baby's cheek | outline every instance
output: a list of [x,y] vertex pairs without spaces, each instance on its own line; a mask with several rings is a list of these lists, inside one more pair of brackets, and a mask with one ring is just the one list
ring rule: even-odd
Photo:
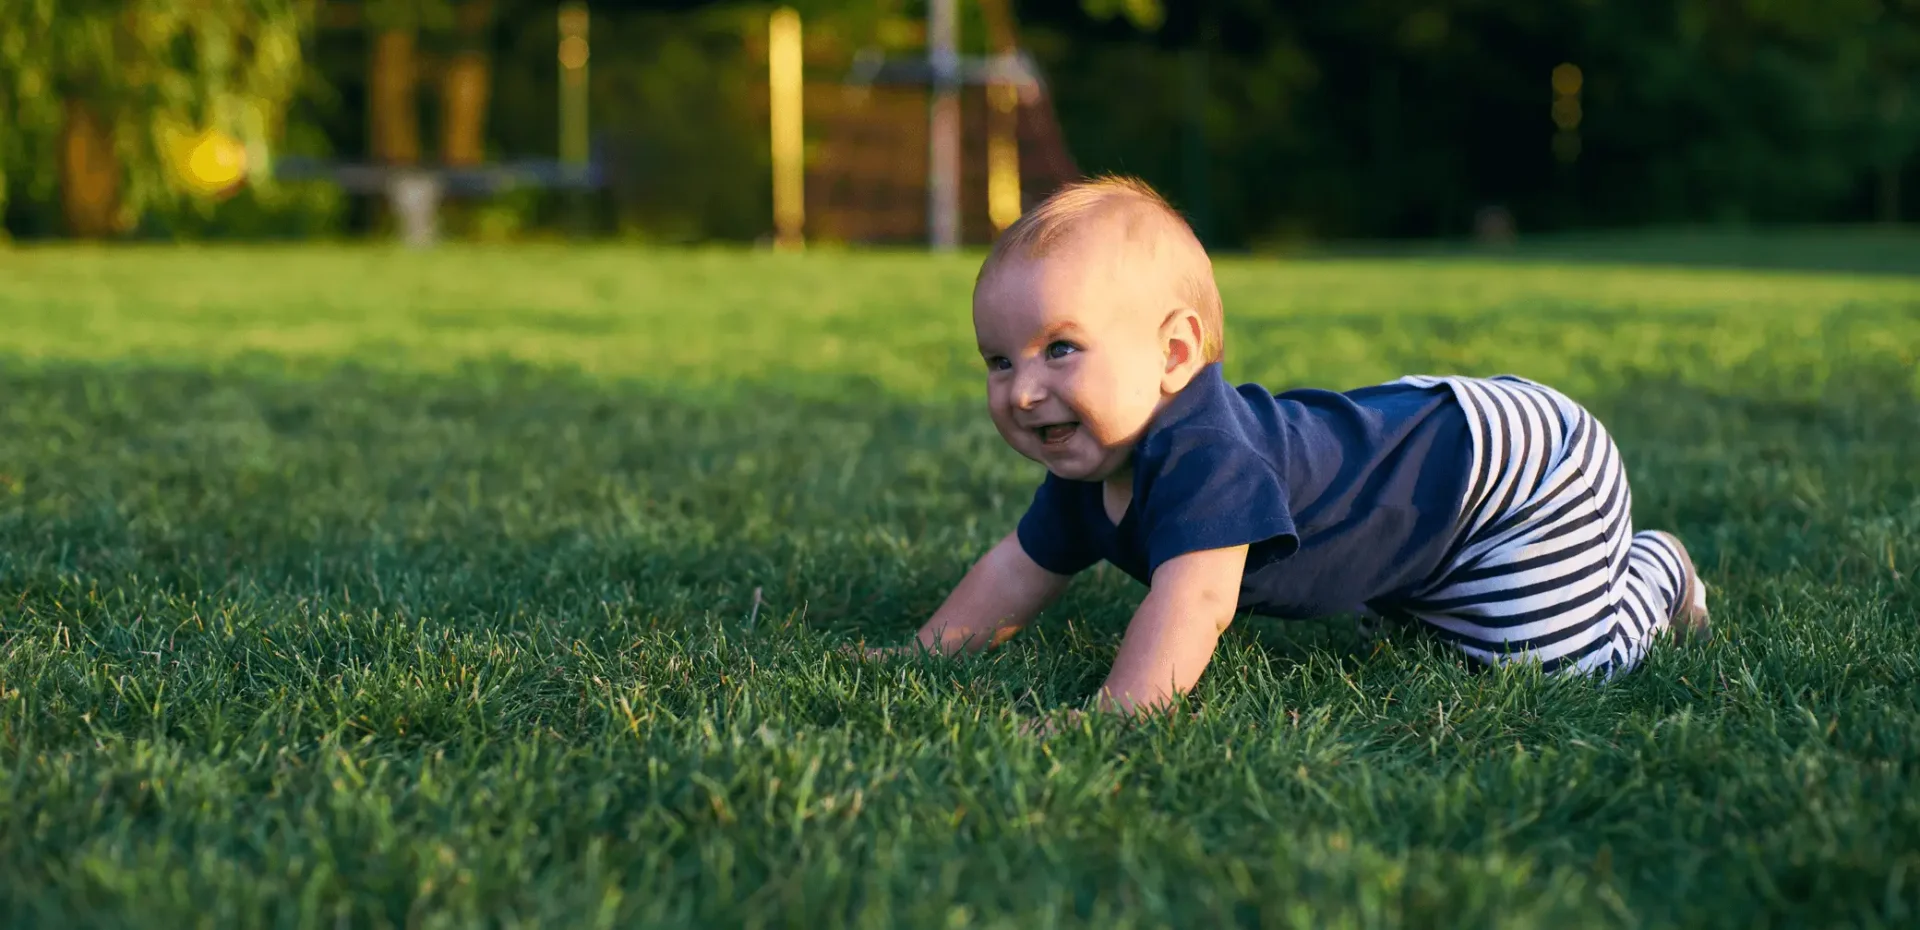
[[1130,385],[1117,387],[1103,408],[1099,434],[1104,443],[1111,445],[1134,437],[1145,427],[1153,411],[1152,397],[1143,395]]
[[1129,428],[1125,418],[1114,416],[1110,414],[1093,432],[1103,447],[1111,449],[1128,441],[1135,431]]
[[1018,430],[1002,416],[996,412],[992,418],[994,425],[1002,438],[1011,444],[1015,442],[1017,435],[1022,431]]

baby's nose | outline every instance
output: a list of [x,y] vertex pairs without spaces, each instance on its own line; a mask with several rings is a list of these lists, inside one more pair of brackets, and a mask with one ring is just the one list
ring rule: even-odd
[[1013,395],[1015,404],[1022,409],[1030,409],[1040,403],[1046,396],[1044,389],[1039,379],[1031,376],[1018,378],[1015,383]]

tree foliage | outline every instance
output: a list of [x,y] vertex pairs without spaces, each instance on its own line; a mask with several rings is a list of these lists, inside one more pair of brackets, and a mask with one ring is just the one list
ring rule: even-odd
[[181,140],[211,129],[241,140],[255,159],[264,158],[302,77],[301,41],[312,19],[312,0],[69,0],[6,0],[7,14],[0,17],[0,127],[0,200],[10,191],[47,198],[60,175],[44,168],[59,163],[60,140],[74,107],[83,107],[99,118],[123,173],[120,208],[128,219],[150,207],[189,196],[172,169]]
[[[1028,41],[1041,51],[1069,140],[1084,168],[1142,173],[1212,224],[1213,242],[1235,245],[1295,237],[1463,234],[1483,206],[1507,206],[1526,229],[1673,222],[1914,220],[1920,208],[1920,1],[1900,0],[1657,0],[1653,2],[1430,0],[1417,5],[1379,0],[1329,4],[1275,4],[1259,0],[1208,0],[1166,5],[1165,21],[1152,29],[1118,22],[1119,0],[1028,0],[1021,5]],[[1576,64],[1584,78],[1565,138],[1558,140],[1550,73],[1561,64]]]
[[[1840,222],[1920,216],[1920,0],[1535,0],[1444,0],[1279,4],[1264,0],[1014,0],[1022,42],[1041,61],[1066,140],[1082,170],[1138,173],[1168,192],[1220,246],[1297,238],[1461,235],[1484,207],[1506,207],[1522,229],[1730,221]],[[129,211],[195,202],[168,182],[162,126],[219,127],[246,139],[258,157],[301,78],[295,126],[351,158],[369,153],[364,28],[416,30],[431,51],[465,0],[363,0],[361,25],[309,44],[301,67],[307,0],[0,0],[0,192],[48,200],[66,101],[84,100],[110,117]],[[751,238],[766,228],[765,21],[773,5],[797,6],[806,24],[807,80],[828,94],[863,48],[917,54],[927,0],[592,0],[591,125],[626,182],[610,198],[610,225],[677,238]],[[554,4],[548,0],[493,0],[493,86],[486,125],[489,157],[549,157],[554,153]],[[1549,74],[1565,63],[1579,66],[1578,120],[1559,128]],[[986,52],[989,32],[978,0],[958,0],[962,51]]]

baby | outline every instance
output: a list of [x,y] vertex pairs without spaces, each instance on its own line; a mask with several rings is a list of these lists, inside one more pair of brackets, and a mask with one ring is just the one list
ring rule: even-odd
[[1208,257],[1185,221],[1149,187],[1128,178],[1070,185],[1018,220],[998,240],[977,276],[972,309],[992,419],[1005,442],[1049,471],[1017,527],[975,564],[907,648],[950,654],[996,647],[1023,628],[1084,569],[1107,560],[1148,587],[1094,706],[1127,714],[1161,708],[1195,684],[1237,612],[1300,619],[1351,612],[1424,624],[1479,664],[1523,659],[1605,678],[1635,667],[1669,626],[1703,638],[1707,631],[1706,591],[1684,546],[1670,533],[1632,531],[1628,482],[1617,449],[1597,419],[1557,391],[1519,378],[1412,377],[1343,393],[1308,388],[1280,393],[1224,381],[1222,306]]

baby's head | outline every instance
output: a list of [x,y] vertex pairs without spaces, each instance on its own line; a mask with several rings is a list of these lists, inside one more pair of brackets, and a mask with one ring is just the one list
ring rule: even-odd
[[1221,303],[1208,256],[1186,222],[1152,188],[1132,179],[1105,178],[1067,186],[1018,220],[999,238],[978,274],[973,297],[973,318],[980,350],[987,365],[990,412],[1002,436],[1016,450],[1063,478],[1094,481],[1126,473],[1134,445],[1164,403],[1183,389],[1202,367],[1224,356]]

